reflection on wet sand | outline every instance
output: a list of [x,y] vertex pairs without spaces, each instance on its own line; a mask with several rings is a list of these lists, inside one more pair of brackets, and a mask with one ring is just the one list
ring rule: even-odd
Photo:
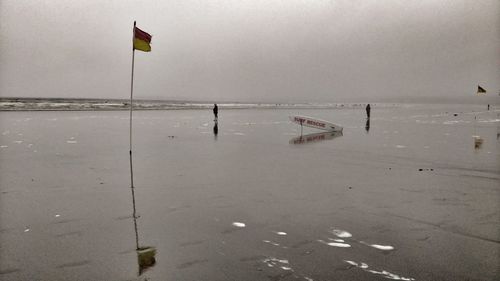
[[215,141],[217,139],[218,131],[218,123],[219,122],[215,121],[213,129],[214,137]]
[[481,149],[484,141],[483,140],[480,136],[473,136],[474,140],[474,149],[477,150]]
[[[496,139],[499,140],[500,138],[500,124],[498,127],[497,125],[497,130]],[[497,114],[497,119],[499,119],[500,121],[500,114]]]
[[139,275],[141,275],[144,271],[150,267],[154,266],[156,262],[155,256],[156,254],[156,249],[153,247],[142,247],[138,249],[137,248],[137,253],[139,269]]
[[136,212],[135,195],[134,188],[132,184],[131,191],[132,189],[133,209],[133,217],[135,234],[136,248],[139,270],[138,274],[139,276],[147,269],[155,265],[156,261],[155,257],[156,255],[156,248],[147,246],[141,247],[139,245],[139,239],[137,221],[138,216]]
[[366,121],[365,127],[366,133],[368,133],[370,129],[370,120],[369,117]]
[[342,136],[342,132],[341,131],[337,131],[335,132],[326,132],[303,135],[296,137],[292,138],[289,142],[291,144],[298,145],[296,144],[301,144],[317,142],[321,141],[334,139],[334,138]]

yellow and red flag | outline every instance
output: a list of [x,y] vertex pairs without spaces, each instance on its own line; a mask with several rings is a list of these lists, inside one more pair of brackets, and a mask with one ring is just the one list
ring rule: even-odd
[[477,94],[485,94],[486,92],[486,90],[479,85],[478,84]]
[[152,36],[149,34],[134,26],[134,33],[133,46],[134,50],[138,50],[146,52],[150,52],[151,50],[151,40]]

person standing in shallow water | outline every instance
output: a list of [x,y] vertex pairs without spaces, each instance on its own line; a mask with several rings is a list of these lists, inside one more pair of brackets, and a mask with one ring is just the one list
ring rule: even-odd
[[367,104],[366,108],[367,118],[370,118],[370,113],[371,109],[370,104]]
[[214,104],[213,112],[214,114],[215,120],[213,121],[217,121],[218,119],[218,108],[217,104]]

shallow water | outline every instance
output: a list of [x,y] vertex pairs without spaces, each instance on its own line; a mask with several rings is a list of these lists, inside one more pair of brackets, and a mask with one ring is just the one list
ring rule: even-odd
[[[496,280],[499,276],[500,254],[499,111],[487,111],[480,106],[404,105],[391,108],[373,108],[369,125],[361,109],[258,109],[222,110],[216,129],[210,110],[134,111],[133,155],[137,234],[134,225],[128,154],[128,112],[0,112],[0,280],[385,280]],[[287,120],[292,113],[318,117],[344,126],[343,134],[322,134],[312,129],[301,129]],[[143,250],[138,257],[136,239]]]

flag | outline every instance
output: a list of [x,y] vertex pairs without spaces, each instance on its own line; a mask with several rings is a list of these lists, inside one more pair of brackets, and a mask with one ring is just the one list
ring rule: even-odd
[[482,94],[486,93],[486,90],[479,85],[478,84],[477,94]]
[[146,52],[150,52],[151,51],[151,47],[150,45],[152,36],[149,34],[134,26],[134,33],[133,46],[134,50],[138,50]]

